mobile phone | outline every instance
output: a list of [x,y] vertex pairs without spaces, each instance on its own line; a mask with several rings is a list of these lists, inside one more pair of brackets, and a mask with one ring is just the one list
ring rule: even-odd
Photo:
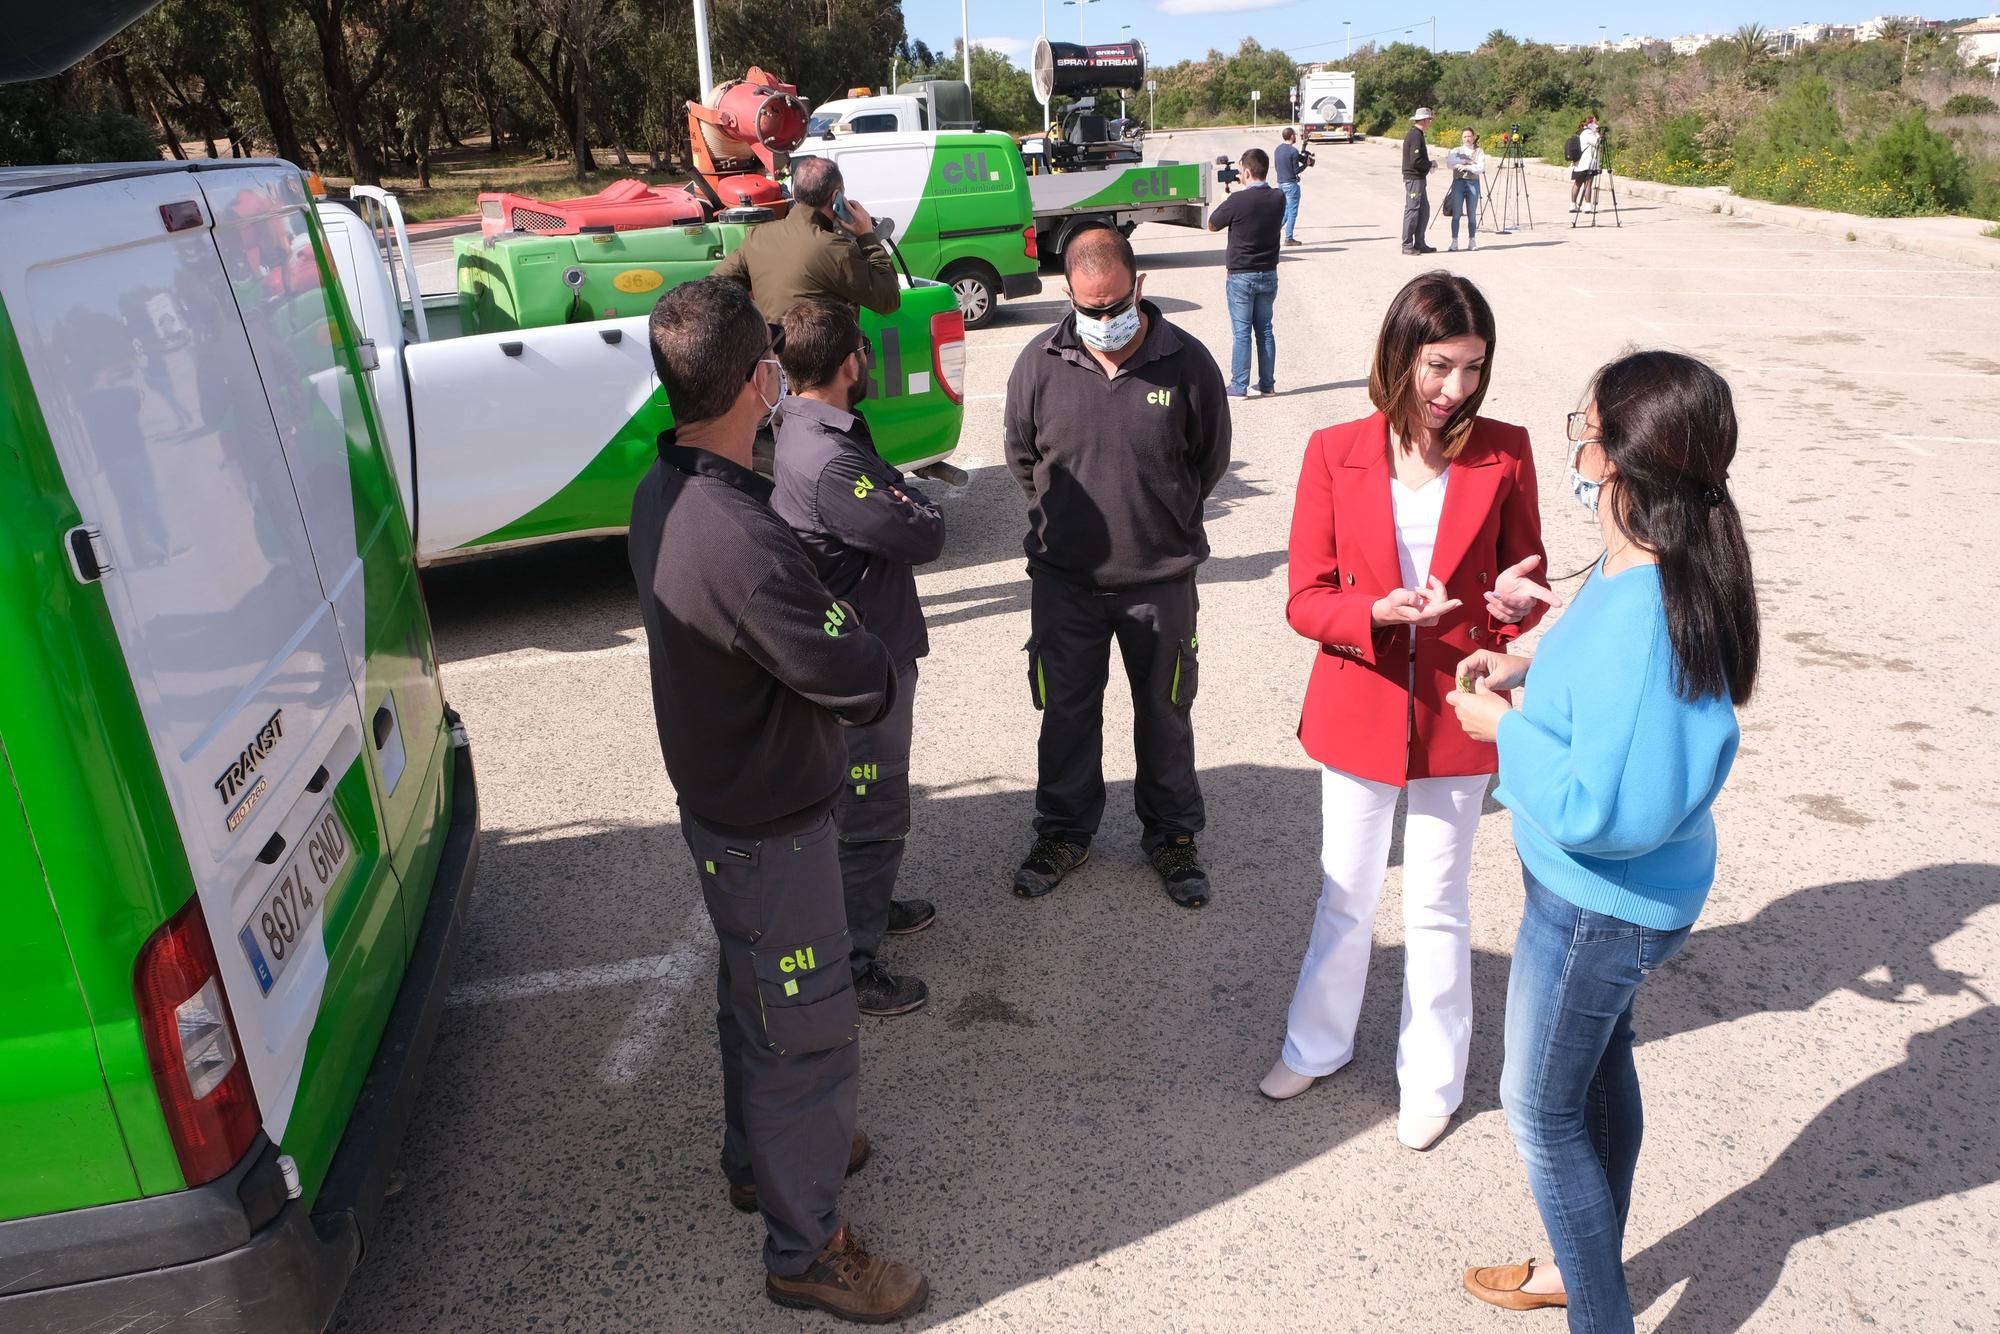
[[847,207],[844,191],[837,191],[831,205],[834,216],[843,224],[852,224],[853,218]]

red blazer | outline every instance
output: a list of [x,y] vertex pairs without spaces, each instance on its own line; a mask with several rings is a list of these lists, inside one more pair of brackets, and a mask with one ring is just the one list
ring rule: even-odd
[[1493,620],[1483,600],[1501,571],[1532,554],[1546,559],[1539,520],[1535,468],[1526,430],[1479,417],[1462,452],[1452,462],[1430,570],[1462,604],[1434,627],[1416,630],[1414,692],[1410,685],[1410,628],[1374,628],[1372,604],[1402,584],[1394,528],[1387,419],[1378,412],[1364,419],[1319,430],[1309,439],[1297,492],[1289,546],[1288,623],[1318,645],[1298,734],[1307,754],[1320,763],[1373,781],[1403,785],[1407,779],[1492,773],[1497,767],[1496,747],[1467,738],[1443,697],[1454,688],[1456,664],[1474,648],[1503,649],[1542,615],[1540,602],[1518,625]]

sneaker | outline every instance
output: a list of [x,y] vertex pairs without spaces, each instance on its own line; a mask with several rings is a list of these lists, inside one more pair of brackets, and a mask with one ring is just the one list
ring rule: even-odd
[[1295,238],[1287,237],[1283,239],[1284,246],[1298,246],[1303,244]]
[[1245,396],[1251,398],[1263,397],[1268,391],[1253,386],[1247,389]]
[[1198,908],[1207,905],[1211,891],[1207,875],[1199,860],[1197,848],[1191,835],[1180,835],[1150,855],[1151,863],[1162,879],[1169,895],[1176,903],[1188,908]]
[[1086,862],[1089,856],[1089,847],[1048,836],[1039,836],[1018,869],[1013,880],[1014,894],[1026,898],[1042,897],[1055,889],[1069,873]]
[[1582,206],[1580,203],[1574,203],[1569,207],[1569,212],[1574,214],[1581,212]]
[[927,1279],[913,1267],[870,1255],[850,1225],[844,1223],[807,1270],[792,1278],[767,1273],[767,1297],[778,1305],[798,1309],[820,1309],[842,1320],[878,1324],[899,1321],[923,1309],[929,1297]]
[[1466,247],[1467,251],[1476,250],[1476,240],[1468,240]]
[[1273,396],[1278,392],[1274,384],[1257,387],[1257,393],[1261,396]]
[[1236,398],[1242,398],[1247,396],[1247,390],[1231,387],[1227,387],[1225,393],[1227,397]]
[[[864,1167],[872,1155],[872,1145],[866,1133],[857,1127],[852,1140],[845,1175],[851,1177]],[[730,1183],[728,1189],[729,1202],[738,1212],[755,1213],[758,1207],[758,1192],[754,1180],[747,1184]]]
[[920,932],[931,926],[936,918],[936,910],[931,902],[921,899],[892,900],[889,911],[887,931],[888,935],[908,935]]
[[1405,255],[1417,255],[1424,252],[1414,247],[1408,246],[1402,246],[1401,253]]
[[1456,252],[1459,248],[1458,242],[1454,239],[1450,244],[1448,248],[1449,251]]
[[899,978],[891,973],[877,960],[870,964],[855,980],[854,985],[861,1013],[873,1017],[893,1017],[909,1013],[922,1006],[928,998],[928,987],[921,980],[906,976]]

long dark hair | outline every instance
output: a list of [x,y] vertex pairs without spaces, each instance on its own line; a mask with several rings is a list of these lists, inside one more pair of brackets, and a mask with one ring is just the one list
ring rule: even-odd
[[1378,335],[1369,376],[1370,400],[1396,430],[1410,436],[1421,408],[1415,389],[1416,362],[1423,347],[1467,334],[1483,339],[1486,349],[1478,387],[1458,406],[1439,433],[1446,459],[1456,458],[1468,440],[1491,378],[1496,352],[1495,321],[1490,307],[1478,288],[1466,278],[1442,269],[1413,277],[1392,300]]
[[1738,706],[1750,699],[1760,659],[1760,626],[1750,556],[1740,514],[1728,487],[1728,470],[1737,450],[1738,426],[1730,388],[1718,373],[1698,359],[1668,351],[1639,351],[1601,367],[1591,384],[1599,421],[1599,444],[1616,475],[1603,493],[1621,533],[1657,556],[1668,631],[1677,660],[1675,680],[1679,693],[1689,701],[1726,694]]

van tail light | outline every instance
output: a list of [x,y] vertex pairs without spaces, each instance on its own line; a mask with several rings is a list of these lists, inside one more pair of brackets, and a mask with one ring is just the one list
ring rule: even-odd
[[246,1154],[261,1125],[261,1115],[230,1010],[198,896],[156,932],[139,953],[135,987],[149,1061],[167,1125],[187,1184],[192,1187],[221,1177]]
[[933,352],[933,373],[936,380],[955,404],[963,404],[966,357],[965,334],[963,315],[955,309],[947,313],[933,315],[929,321]]
[[1031,224],[1023,228],[1024,248],[1025,257],[1031,259],[1039,259],[1038,238],[1036,228]]

